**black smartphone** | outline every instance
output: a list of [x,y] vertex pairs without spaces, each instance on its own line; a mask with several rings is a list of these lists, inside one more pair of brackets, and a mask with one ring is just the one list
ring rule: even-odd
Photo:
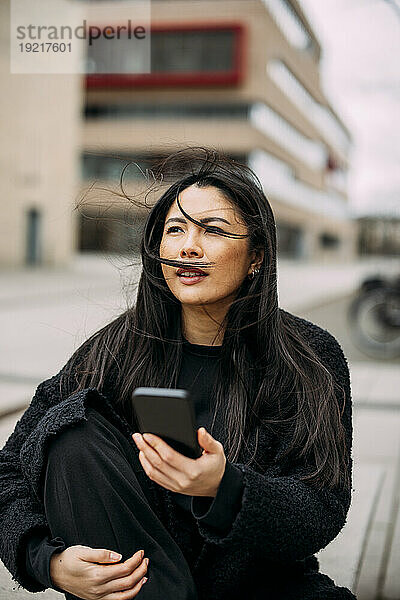
[[152,433],[160,437],[173,448],[182,454],[194,460],[202,455],[202,449],[197,442],[197,430],[194,405],[188,390],[180,389],[145,387],[138,387],[133,391],[132,402],[133,408],[137,421],[140,433]]

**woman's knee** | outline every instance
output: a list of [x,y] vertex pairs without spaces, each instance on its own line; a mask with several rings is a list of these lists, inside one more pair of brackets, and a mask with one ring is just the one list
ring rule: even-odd
[[79,491],[90,486],[99,488],[106,477],[116,481],[121,470],[130,475],[130,466],[132,462],[126,453],[126,446],[119,440],[118,433],[115,428],[109,427],[104,417],[99,417],[97,411],[89,407],[86,414],[87,419],[63,430],[51,440],[47,449],[45,480],[45,491],[53,489]]
[[86,420],[70,426],[59,432],[50,442],[47,449],[47,462],[57,468],[65,466],[69,464],[78,464],[85,457],[92,440],[98,438],[97,424],[91,413],[88,411]]

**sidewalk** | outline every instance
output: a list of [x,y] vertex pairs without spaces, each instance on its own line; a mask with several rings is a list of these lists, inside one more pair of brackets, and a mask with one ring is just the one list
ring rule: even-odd
[[[88,337],[124,310],[127,305],[126,296],[134,300],[136,293],[136,284],[140,271],[139,258],[114,256],[104,257],[97,255],[77,255],[69,269],[22,269],[18,271],[0,271],[0,321],[2,334],[0,344],[0,415],[25,405],[32,395],[38,383],[58,372],[75,349]],[[280,307],[297,314],[309,306],[314,306],[352,293],[365,275],[380,272],[395,272],[396,262],[389,259],[359,261],[342,265],[312,264],[282,259],[278,263],[278,286]],[[365,376],[354,375],[367,386]]]

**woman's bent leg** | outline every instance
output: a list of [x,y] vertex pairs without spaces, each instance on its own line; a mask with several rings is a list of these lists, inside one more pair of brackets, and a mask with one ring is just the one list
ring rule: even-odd
[[128,441],[121,433],[93,408],[88,408],[86,421],[66,430],[54,439],[49,446],[44,495],[46,515],[53,537],[60,536],[68,546],[80,544],[96,548],[103,548],[120,552],[124,561],[142,548],[150,560],[147,574],[148,580],[138,592],[142,600],[195,600],[197,595],[189,567],[180,549],[149,505],[132,467],[134,452]]

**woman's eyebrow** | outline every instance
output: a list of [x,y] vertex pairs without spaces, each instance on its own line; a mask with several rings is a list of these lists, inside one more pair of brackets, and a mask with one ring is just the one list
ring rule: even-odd
[[[227,225],[231,225],[231,223],[225,219],[221,217],[207,217],[199,220],[202,223],[208,223],[214,221],[219,221],[229,224]],[[165,224],[166,225],[171,222],[177,222],[186,224],[186,220],[184,218],[180,217],[174,217],[168,219]]]

